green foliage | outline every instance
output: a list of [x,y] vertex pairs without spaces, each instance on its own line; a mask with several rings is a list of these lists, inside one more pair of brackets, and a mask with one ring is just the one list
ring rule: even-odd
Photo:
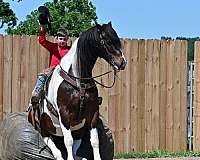
[[157,150],[157,151],[141,152],[135,152],[123,153],[119,153],[115,154],[115,158],[118,159],[122,158],[126,159],[131,158],[158,158],[163,157],[161,158],[168,157],[198,157],[200,156],[200,152],[185,151],[181,152],[172,152],[162,151]]
[[[64,26],[68,29],[70,36],[78,37],[80,33],[86,30],[91,27],[92,27],[93,23],[93,19],[96,19],[96,9],[93,5],[92,3],[87,0],[64,0],[57,2],[58,1],[53,2],[49,2],[45,3],[45,6],[49,9],[51,16],[51,21],[53,30],[51,34],[52,35],[54,35],[60,26]],[[24,35],[38,35],[39,26],[37,20],[39,12],[36,10],[32,12],[31,11],[31,15],[28,15],[25,21],[21,22],[20,23],[16,28],[10,27],[5,31],[9,34]]]
[[172,38],[171,37],[167,37],[163,36],[162,35],[161,40],[172,40]]
[[187,40],[188,42],[188,61],[194,61],[194,47],[195,41],[199,41],[200,39],[199,37],[192,38],[178,37],[175,39],[180,40]]
[[1,22],[0,28],[1,28],[6,24],[11,27],[14,27],[16,24],[17,18],[15,14],[11,8],[10,10],[10,6],[9,3],[3,2],[3,0],[0,0],[0,24]]

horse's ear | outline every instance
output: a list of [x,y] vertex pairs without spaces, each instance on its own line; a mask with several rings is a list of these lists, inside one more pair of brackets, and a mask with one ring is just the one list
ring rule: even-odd
[[95,24],[98,30],[101,31],[102,31],[103,27],[102,29],[102,26],[95,21]]
[[111,21],[107,24],[111,27],[112,27],[112,25]]

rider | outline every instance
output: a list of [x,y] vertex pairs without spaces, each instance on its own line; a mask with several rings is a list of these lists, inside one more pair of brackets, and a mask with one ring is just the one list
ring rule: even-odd
[[31,102],[31,104],[38,104],[39,100],[40,100],[42,91],[45,83],[48,78],[51,74],[54,68],[59,64],[62,57],[67,54],[71,46],[71,42],[69,39],[68,33],[66,29],[62,27],[58,29],[58,31],[55,39],[56,43],[53,43],[47,40],[45,34],[46,36],[46,31],[44,25],[41,25],[40,23],[39,41],[40,44],[49,51],[50,55],[49,66],[50,67],[46,69],[41,73],[38,76],[35,87],[32,93]]

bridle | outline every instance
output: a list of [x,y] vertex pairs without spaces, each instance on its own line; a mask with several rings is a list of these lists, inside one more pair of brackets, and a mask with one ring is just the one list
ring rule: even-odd
[[[113,72],[112,70],[111,72],[111,70],[99,75],[90,77],[77,77],[73,75],[72,75],[67,72],[60,66],[59,66],[62,72],[64,72],[64,74],[65,74],[71,78],[75,79],[76,80],[92,80],[96,83],[106,88],[112,88],[114,86],[116,77],[116,71],[114,70],[114,75],[113,81],[112,85],[108,86],[101,83],[94,79],[97,78],[98,78],[108,74],[112,72]],[[95,83],[94,85],[89,87],[90,88],[92,88],[96,86]]]

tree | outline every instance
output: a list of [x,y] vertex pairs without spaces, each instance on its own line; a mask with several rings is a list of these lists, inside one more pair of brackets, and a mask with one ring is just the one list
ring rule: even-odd
[[1,22],[0,27],[1,28],[6,24],[11,27],[14,27],[16,25],[17,19],[16,15],[15,14],[11,8],[10,10],[10,6],[9,3],[3,2],[3,0],[0,0],[0,24]]
[[180,40],[187,40],[188,44],[188,61],[194,61],[194,48],[195,42],[200,40],[200,37],[190,38],[182,37],[178,37],[175,39]]
[[[93,23],[92,24],[93,19],[96,19],[96,9],[93,5],[92,3],[87,0],[59,0],[61,1],[49,2],[45,3],[44,5],[49,9],[51,16],[51,21],[53,29],[51,35],[54,35],[60,26],[64,26],[68,29],[70,37],[71,36],[78,37],[80,33],[86,30],[91,27],[92,27]],[[37,10],[34,11],[30,13],[32,14],[27,16],[25,21],[21,22],[20,23],[17,27],[13,28],[14,27],[10,27],[5,31],[9,34],[26,35],[38,35],[39,26],[37,20],[38,14],[39,14]]]

